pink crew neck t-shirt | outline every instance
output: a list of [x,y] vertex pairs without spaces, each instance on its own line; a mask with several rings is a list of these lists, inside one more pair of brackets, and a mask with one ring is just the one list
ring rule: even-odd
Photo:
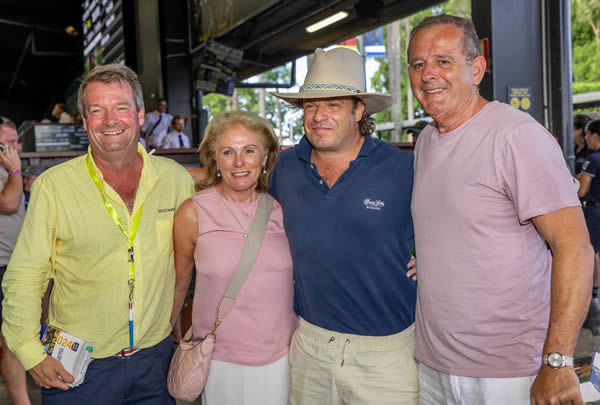
[[[288,242],[284,229],[281,205],[275,200],[264,239],[256,261],[231,311],[225,318],[216,333],[217,337],[213,359],[242,365],[259,366],[270,364],[287,354],[292,334],[296,326],[296,316],[293,311],[292,265]],[[192,198],[198,216],[199,233],[194,254],[197,273],[192,318],[194,336],[205,336],[213,327],[219,304],[239,262],[245,240],[244,235],[248,231],[259,201],[248,204],[225,200],[213,187],[195,194]]]
[[414,224],[419,279],[416,318],[416,358],[428,366],[448,374],[472,377],[514,377],[535,375],[539,368],[549,320],[550,298],[551,252],[533,224],[531,218],[565,208],[579,205],[575,187],[558,144],[550,134],[529,115],[500,102],[491,102],[469,120],[451,132],[440,134],[433,125],[426,127],[419,137],[415,150],[415,179],[411,205]]

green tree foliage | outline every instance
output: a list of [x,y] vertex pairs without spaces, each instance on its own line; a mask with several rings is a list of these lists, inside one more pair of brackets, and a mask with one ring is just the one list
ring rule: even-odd
[[[302,134],[302,123],[301,116],[297,113],[296,109],[285,102],[281,101],[279,104],[280,112],[285,128],[281,129],[285,134],[292,127],[292,134]],[[259,113],[259,92],[258,88],[237,88],[236,91],[239,110]],[[230,108],[231,109],[232,102],[230,99],[228,107],[228,97],[215,93],[204,95],[203,101],[204,105],[209,111],[209,118]],[[290,81],[291,68],[287,65],[283,65],[264,73],[264,81],[270,83],[286,83]],[[277,98],[270,94],[271,91],[279,91],[278,87],[277,88],[267,89],[265,97],[266,105],[266,117],[275,128],[279,128],[280,124],[277,114]]]
[[[430,16],[444,14],[450,14],[463,17],[470,17],[471,13],[471,0],[450,0],[437,6],[426,9],[409,17],[411,29],[424,19]],[[376,58],[379,63],[379,68],[371,79],[371,85],[376,92],[388,93],[389,85],[388,74],[389,73],[387,58]],[[402,73],[401,84],[402,98],[401,102],[406,105],[408,86],[410,86],[407,69],[403,69]],[[375,115],[376,122],[389,122],[391,118],[389,109]],[[415,117],[420,117],[425,114],[417,100],[414,97],[415,113]],[[404,51],[402,54],[402,63],[403,67],[407,67],[407,56]],[[406,35],[403,29],[402,34],[402,39],[403,49],[406,49]],[[403,118],[407,120],[408,114],[407,108],[402,108]],[[384,33],[384,41],[387,41],[387,32],[386,27],[383,27]]]
[[[600,87],[600,0],[571,0],[571,18],[572,40],[573,66],[573,80],[574,84],[573,89],[574,93],[598,90]],[[586,85],[580,85],[580,83],[586,83]]]
[[219,113],[227,110],[227,97],[221,94],[215,93],[211,93],[203,96],[203,107],[208,110],[209,118]]

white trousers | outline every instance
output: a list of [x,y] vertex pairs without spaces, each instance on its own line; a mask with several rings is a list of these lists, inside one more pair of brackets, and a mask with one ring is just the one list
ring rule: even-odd
[[273,363],[263,366],[245,366],[216,360],[212,360],[204,392],[201,394],[202,405],[288,405],[290,377],[288,354]]
[[419,362],[419,382],[420,386],[419,405],[530,405],[530,388],[536,376],[509,378],[478,378],[450,375],[433,369]]

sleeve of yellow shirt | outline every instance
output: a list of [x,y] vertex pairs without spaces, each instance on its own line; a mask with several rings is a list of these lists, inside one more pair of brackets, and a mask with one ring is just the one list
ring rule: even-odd
[[190,191],[188,198],[195,194],[196,190],[196,184],[191,175],[186,171],[187,179],[188,183],[188,187]]
[[38,178],[33,186],[29,208],[26,214],[23,226],[2,283],[4,298],[2,305],[3,318],[2,331],[9,348],[16,356],[26,370],[28,370],[42,361],[46,356],[39,339],[41,308],[41,300],[47,286],[55,243],[56,209],[54,201],[43,178]]

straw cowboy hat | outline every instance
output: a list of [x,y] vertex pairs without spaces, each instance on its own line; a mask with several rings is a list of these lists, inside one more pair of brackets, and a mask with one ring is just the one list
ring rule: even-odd
[[356,52],[350,49],[341,47],[326,51],[319,48],[315,50],[313,61],[309,69],[304,82],[298,93],[284,93],[272,92],[271,94],[284,100],[291,104],[302,107],[303,99],[345,97],[351,96],[359,98],[366,106],[366,111],[371,114],[384,110],[392,104],[392,97],[388,95],[366,92],[365,75],[362,57]]

